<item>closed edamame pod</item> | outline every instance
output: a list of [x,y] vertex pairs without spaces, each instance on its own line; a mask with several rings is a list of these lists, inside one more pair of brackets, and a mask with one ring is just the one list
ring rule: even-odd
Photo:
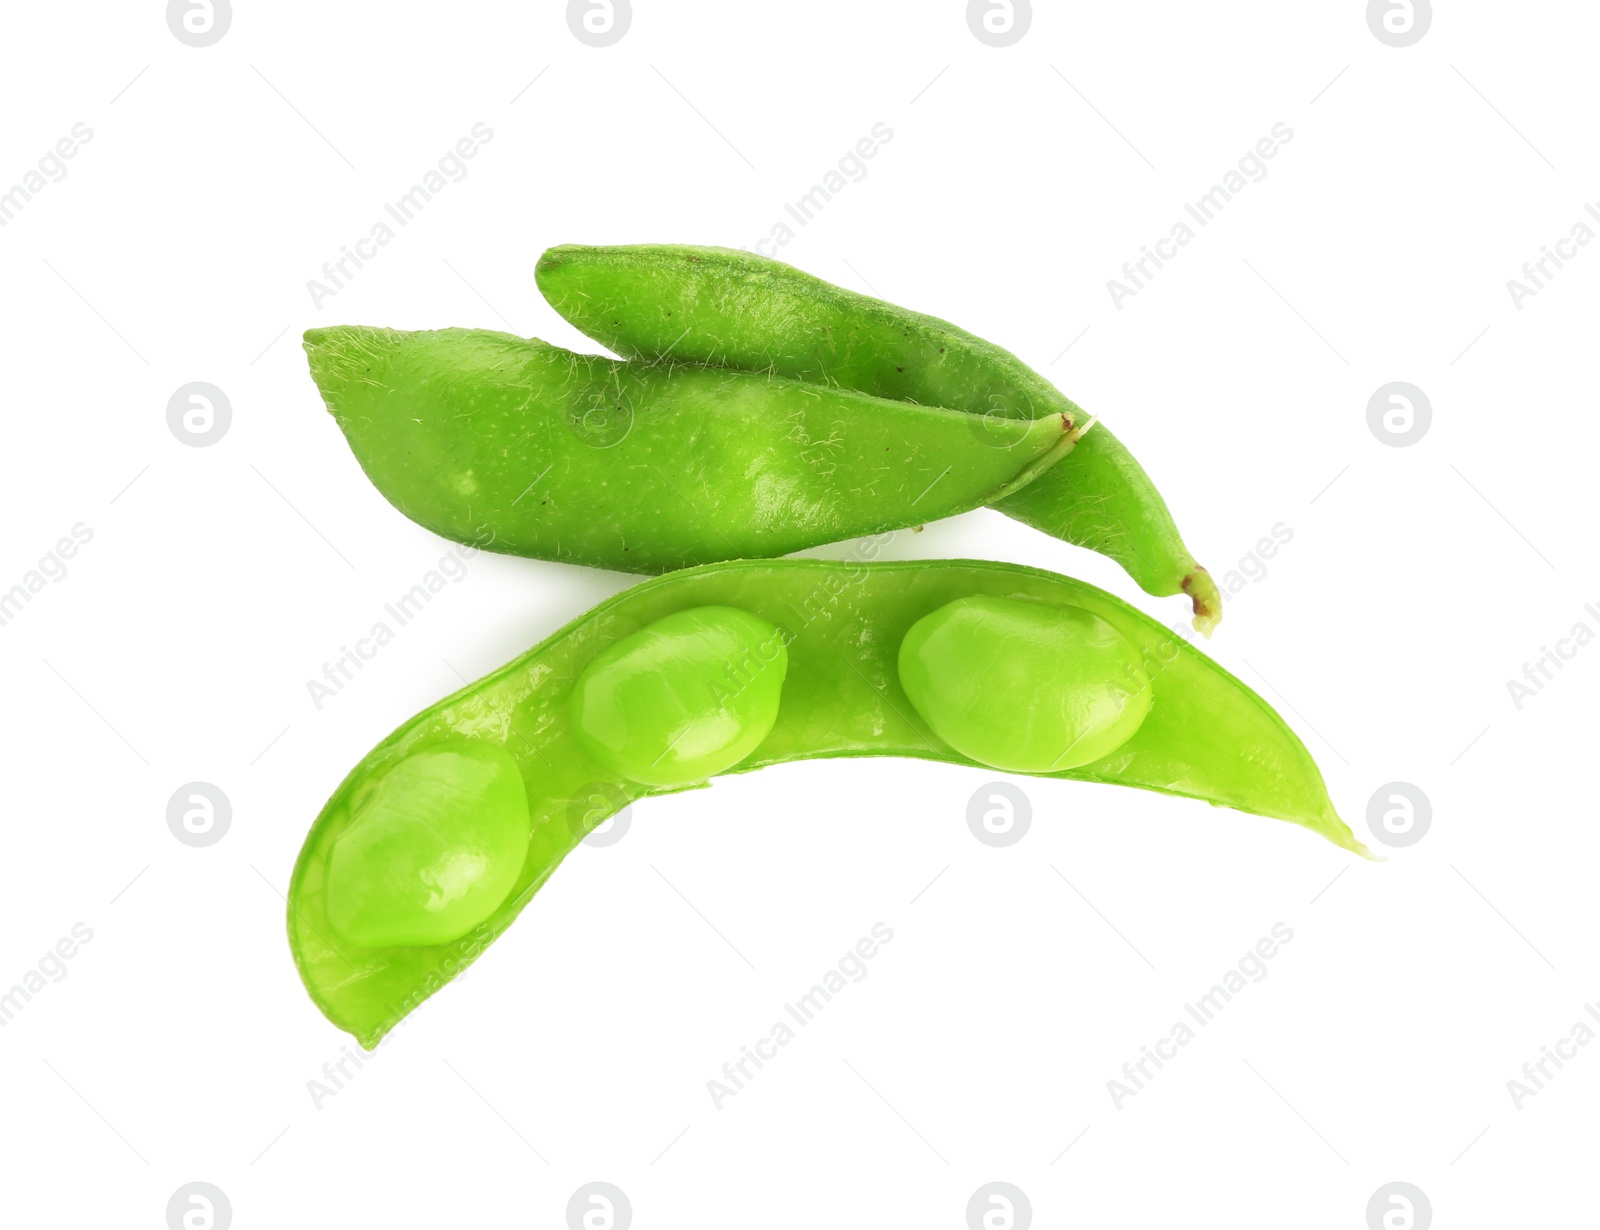
[[718,560],[776,556],[837,540],[914,525],[981,506],[1028,482],[1071,450],[1077,438],[1070,416],[1053,412],[976,431],[974,419],[955,410],[884,401],[853,390],[697,364],[619,362],[497,332],[457,329],[416,332],[340,325],[307,331],[304,344],[317,387],[370,480],[403,514],[441,535],[496,551],[636,572],[659,572]]
[[288,918],[291,946],[303,981],[322,1012],[368,1047],[463,969],[513,921],[568,852],[593,828],[634,800],[706,784],[708,777],[809,758],[897,756],[1147,789],[1295,822],[1358,854],[1366,851],[1336,814],[1311,755],[1287,725],[1253,690],[1154,620],[1090,585],[1043,571],[990,561],[886,563],[780,560],[713,564],[648,580],[603,603],[508,664],[417,715],[377,745],[336,789],[307,836],[291,881]]
[[1220,591],[1185,546],[1164,500],[1139,463],[1116,437],[1008,351],[941,320],[844,289],[772,259],[737,250],[680,245],[562,246],[547,249],[536,266],[537,285],[554,308],[581,331],[624,357],[657,358],[664,355],[858,390],[880,398],[949,407],[982,416],[985,423],[1064,412],[1085,429],[1070,461],[992,504],[998,510],[1065,541],[1103,553],[1121,565],[1146,592],[1160,597],[1184,592],[1192,602],[1195,626],[1207,634],[1221,617]]

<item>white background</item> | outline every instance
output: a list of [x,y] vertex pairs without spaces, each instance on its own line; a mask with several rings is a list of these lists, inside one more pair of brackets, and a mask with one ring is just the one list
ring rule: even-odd
[[[94,137],[0,233],[5,399],[0,590],[20,582],[77,522],[94,536],[0,633],[6,752],[0,987],[20,979],[79,922],[94,936],[0,1032],[2,1202],[15,1225],[162,1227],[173,1191],[198,1179],[226,1192],[236,1227],[560,1226],[581,1183],[615,1183],[646,1227],[966,1225],[968,1197],[994,1179],[1026,1192],[1036,1226],[1366,1227],[1368,1198],[1395,1179],[1426,1192],[1439,1228],[1589,1224],[1600,1047],[1587,1047],[1519,1110],[1506,1087],[1597,1000],[1593,685],[1600,649],[1587,647],[1519,711],[1506,683],[1580,621],[1600,632],[1592,540],[1596,246],[1517,309],[1505,284],[1600,201],[1593,123],[1594,5],[1450,3],[1408,49],[1379,42],[1360,3],[1040,4],[1023,39],[999,50],[973,36],[960,3],[636,3],[627,35],[606,49],[580,43],[559,4],[238,3],[225,38],[186,47],[154,2],[7,8],[0,188],[16,182],[80,121]],[[642,805],[618,845],[580,848],[473,971],[424,1006],[320,1109],[306,1085],[355,1046],[316,1012],[291,966],[280,898],[306,828],[343,772],[403,718],[532,644],[630,578],[484,555],[320,712],[305,684],[447,552],[368,485],[309,382],[297,335],[316,323],[501,327],[592,350],[540,300],[531,270],[548,244],[663,241],[751,246],[878,121],[894,132],[869,167],[779,254],[819,276],[951,319],[1014,350],[1116,429],[1160,483],[1196,554],[1222,577],[1281,521],[1294,538],[1229,604],[1210,652],[1280,707],[1319,760],[1341,813],[1367,838],[1367,801],[1385,782],[1411,782],[1432,802],[1426,837],[1369,865],[1293,826],[1139,792],[1024,779],[1034,824],[1008,849],[974,840],[965,805],[993,774],[910,762],[809,763]],[[897,538],[891,555],[997,557],[1072,572],[1176,623],[1183,603],[1146,597],[1110,562],[983,511]],[[879,920],[895,932],[869,970],[720,1111],[705,1086]],[[1220,217],[1119,311],[1105,285],[1280,121],[1295,137]],[[1118,1110],[1108,1082],[1279,921],[1295,938],[1190,1046]],[[480,121],[493,140],[338,296],[316,308],[305,285]],[[190,849],[167,830],[167,799],[196,779],[226,792],[233,824],[217,845]],[[167,399],[191,380],[226,391],[233,423],[216,445],[187,447],[167,428]],[[1397,379],[1427,392],[1432,428],[1412,447],[1386,446],[1367,426],[1368,397]]]

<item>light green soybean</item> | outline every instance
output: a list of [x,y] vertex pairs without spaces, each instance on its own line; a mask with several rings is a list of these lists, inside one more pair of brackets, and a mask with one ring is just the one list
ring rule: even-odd
[[898,654],[898,677],[912,704],[933,732],[963,755],[991,767],[1016,772],[1043,773],[1074,768],[1099,760],[1127,741],[1150,712],[1152,685],[1137,648],[1110,624],[1080,607],[982,595],[954,600],[918,620],[905,635]]
[[[1150,709],[1120,745],[1088,764],[1034,771],[1043,777],[1136,787],[1292,821],[1358,854],[1366,851],[1338,816],[1308,749],[1266,701],[1174,633],[1110,595],[1070,578],[1008,564],[960,560],[895,563],[777,559],[724,563],[652,578],[615,595],[504,666],[421,712],[378,743],[333,792],[307,837],[289,887],[287,921],[295,961],[309,993],[330,1019],[369,1046],[470,964],[513,922],[563,860],[597,824],[634,802],[701,784],[653,785],[624,775],[595,758],[595,729],[580,736],[572,694],[592,664],[628,638],[681,612],[732,607],[782,631],[787,654],[776,718],[757,745],[724,772],[737,774],[811,758],[897,756],[971,767],[980,761],[934,729],[910,698],[914,672],[900,670],[901,649],[914,626],[966,599],[985,597],[1031,604],[1067,624],[1083,611],[1116,630],[1150,679]],[[471,893],[444,901],[438,868],[481,858],[486,874],[468,881]],[[481,747],[481,765],[503,766],[481,778],[438,755]],[[507,758],[520,776],[521,804],[500,794]],[[1026,647],[1015,654],[1042,671],[1055,669],[1048,656]],[[997,763],[1008,757],[947,726],[949,732]],[[1113,740],[1118,722],[1090,717],[1082,725]],[[1091,624],[1071,637],[1076,645],[1099,636]],[[1104,678],[1069,674],[1068,680],[1104,687]],[[1014,685],[1024,697],[1051,685]],[[955,688],[961,671],[932,682]],[[645,756],[624,747],[629,766]],[[560,915],[544,920],[562,935]]]
[[356,792],[350,803],[350,822],[330,848],[327,871],[328,922],[342,940],[362,946],[439,944],[455,939],[486,918],[504,901],[526,856],[530,826],[527,794],[515,759],[500,746],[480,741],[453,740],[414,754]]
[[663,788],[703,781],[739,763],[764,740],[776,721],[788,657],[782,636],[774,625],[748,612],[727,606],[701,606],[669,615],[618,641],[588,664],[575,685],[571,705],[574,733],[594,760],[630,780]]

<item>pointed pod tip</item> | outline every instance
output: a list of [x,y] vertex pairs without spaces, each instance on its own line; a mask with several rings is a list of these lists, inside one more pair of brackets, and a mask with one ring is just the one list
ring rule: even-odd
[[590,245],[574,244],[569,243],[552,246],[544,250],[537,260],[534,271],[536,284],[543,290],[543,279],[562,270],[576,261],[582,262],[586,257],[592,258],[594,254],[603,251]]
[[1321,822],[1312,827],[1336,845],[1371,862],[1383,863],[1388,861],[1387,857],[1375,853],[1355,836],[1353,831],[1330,807]]
[[303,336],[303,347],[307,355],[310,372],[329,410],[337,417],[345,406],[353,387],[376,384],[373,374],[385,352],[401,335],[390,329],[340,325],[311,328]]

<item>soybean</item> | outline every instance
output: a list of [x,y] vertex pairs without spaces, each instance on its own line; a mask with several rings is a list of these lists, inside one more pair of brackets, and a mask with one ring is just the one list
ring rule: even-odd
[[781,633],[773,625],[748,612],[725,606],[703,606],[671,614],[617,642],[588,663],[574,687],[570,712],[577,737],[594,760],[624,778],[654,786],[680,786],[704,780],[739,763],[763,741],[776,721],[788,656]]
[[1069,417],[1058,413],[1004,424],[978,439],[971,417],[952,410],[887,402],[851,390],[820,387],[776,376],[692,364],[619,362],[490,331],[454,329],[421,332],[343,326],[310,330],[304,338],[312,375],[355,456],[378,490],[407,517],[445,537],[501,552],[647,574],[718,560],[777,556],[850,537],[906,527],[973,509],[1027,483],[1070,451],[1077,437]]
[[933,732],[965,756],[991,767],[1026,773],[1044,773],[1083,766],[1116,750],[1139,728],[1151,705],[1151,680],[1134,644],[1101,618],[1080,607],[985,595],[957,599],[923,617],[906,633],[898,654],[898,678],[914,707]]
[[1102,590],[1052,573],[1005,564],[964,561],[881,563],[784,560],[720,563],[647,580],[596,607],[513,661],[419,714],[378,744],[337,788],[308,833],[291,881],[288,918],[291,946],[304,983],[322,1012],[368,1047],[474,960],[513,921],[561,861],[593,827],[638,799],[692,787],[718,771],[740,773],[805,758],[899,756],[1140,788],[1292,821],[1353,852],[1366,853],[1332,806],[1316,764],[1298,737],[1260,696],[1175,634]]
[[528,800],[516,761],[503,747],[482,740],[447,740],[407,758],[389,772],[366,783],[350,797],[349,820],[329,849],[327,915],[332,932],[348,943],[366,947],[437,944],[457,938],[493,911],[510,891],[526,854],[529,826]]
[[978,416],[987,432],[1006,420],[1026,421],[1057,412],[1072,418],[1084,434],[1070,460],[991,504],[1000,511],[1048,534],[1112,557],[1148,594],[1188,595],[1196,628],[1208,633],[1221,618],[1221,593],[1184,544],[1166,503],[1141,465],[1113,434],[1010,352],[944,321],[838,287],[781,262],[742,251],[681,245],[561,246],[547,250],[537,263],[536,282],[551,305],[581,331],[624,357],[653,359],[666,356],[797,378],[821,386],[855,389],[879,398],[949,407]]

